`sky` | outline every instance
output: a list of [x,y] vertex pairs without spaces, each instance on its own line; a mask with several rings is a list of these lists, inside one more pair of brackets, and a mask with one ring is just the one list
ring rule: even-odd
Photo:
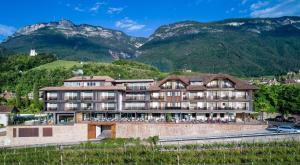
[[129,35],[147,37],[153,33],[159,26],[180,21],[191,20],[202,22],[208,22],[231,18],[260,17],[300,16],[300,0],[0,0],[0,40],[4,39],[8,36],[13,34],[17,29],[32,24],[54,21],[58,21],[62,19],[67,19],[72,21],[76,24],[90,24],[123,31]]

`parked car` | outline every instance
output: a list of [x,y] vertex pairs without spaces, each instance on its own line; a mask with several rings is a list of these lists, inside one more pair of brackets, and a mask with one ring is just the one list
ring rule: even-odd
[[278,130],[278,126],[276,125],[269,125],[267,129],[266,127],[266,130],[271,131],[277,131]]
[[289,117],[285,120],[288,122],[296,123],[294,122],[296,122],[296,118],[294,117]]
[[298,123],[293,126],[296,130],[297,129],[300,130],[300,123]]
[[300,134],[300,130],[293,128],[295,127],[289,126],[280,126],[277,128],[277,132],[299,132]]
[[275,119],[275,121],[279,122],[283,122],[285,120],[284,116],[276,116]]

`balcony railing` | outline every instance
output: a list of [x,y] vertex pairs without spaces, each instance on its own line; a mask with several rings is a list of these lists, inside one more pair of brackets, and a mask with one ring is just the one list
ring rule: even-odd
[[214,110],[247,110],[247,107],[214,107],[213,111]]
[[47,111],[55,111],[59,109],[56,107],[47,107]]
[[101,110],[115,110],[117,108],[113,107],[102,107]]
[[93,107],[82,107],[83,110],[93,110]]
[[162,89],[172,89],[172,86],[161,86]]
[[157,96],[159,97],[150,96],[150,99],[153,100],[164,100],[164,96]]
[[136,101],[134,100],[140,101],[138,100],[142,101],[146,99],[145,97],[132,97],[126,96],[126,98],[124,99],[129,100],[133,100]]
[[91,96],[85,96],[81,97],[81,100],[93,100],[93,97]]
[[201,100],[205,98],[204,96],[195,96],[191,98],[194,100]]
[[66,107],[65,110],[69,111],[73,111],[78,110],[78,107]]
[[101,97],[100,99],[103,101],[113,101],[117,98],[114,96],[109,96],[107,97]]
[[147,90],[147,87],[145,86],[126,86],[126,89],[129,90],[136,90],[134,91],[139,90]]
[[144,107],[125,107],[125,110],[146,110],[146,108]]
[[186,87],[177,85],[176,84],[175,89],[186,89],[184,88]]
[[52,96],[48,97],[47,96],[47,100],[57,100],[58,99],[57,95],[56,97]]
[[65,99],[63,100],[78,100],[78,97],[76,96],[68,96],[70,97],[67,96],[63,98]]

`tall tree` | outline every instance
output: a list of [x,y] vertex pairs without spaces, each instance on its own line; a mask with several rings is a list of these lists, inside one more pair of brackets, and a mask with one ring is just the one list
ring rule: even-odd
[[40,107],[39,96],[38,86],[37,83],[34,83],[33,88],[33,102],[35,107],[38,108]]
[[16,98],[15,106],[19,108],[22,106],[21,103],[22,105],[21,100],[21,94],[20,87],[21,86],[17,85],[16,90],[16,96],[15,100]]

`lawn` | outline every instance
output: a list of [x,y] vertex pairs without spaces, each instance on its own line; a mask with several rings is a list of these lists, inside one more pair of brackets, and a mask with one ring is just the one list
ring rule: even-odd
[[51,70],[59,68],[69,69],[72,68],[72,67],[77,65],[78,66],[83,65],[78,61],[68,61],[62,60],[58,60],[56,61],[42,65],[35,68],[33,69],[44,69]]
[[108,139],[98,143],[83,143],[79,145],[64,147],[55,146],[49,147],[26,148],[20,149],[0,149],[0,162],[7,164],[143,164],[141,165],[150,164],[260,164],[300,164],[300,142],[296,141],[275,142],[263,143],[236,143],[201,145],[191,145],[175,146],[177,145],[162,146],[146,145],[146,142],[138,139]]

